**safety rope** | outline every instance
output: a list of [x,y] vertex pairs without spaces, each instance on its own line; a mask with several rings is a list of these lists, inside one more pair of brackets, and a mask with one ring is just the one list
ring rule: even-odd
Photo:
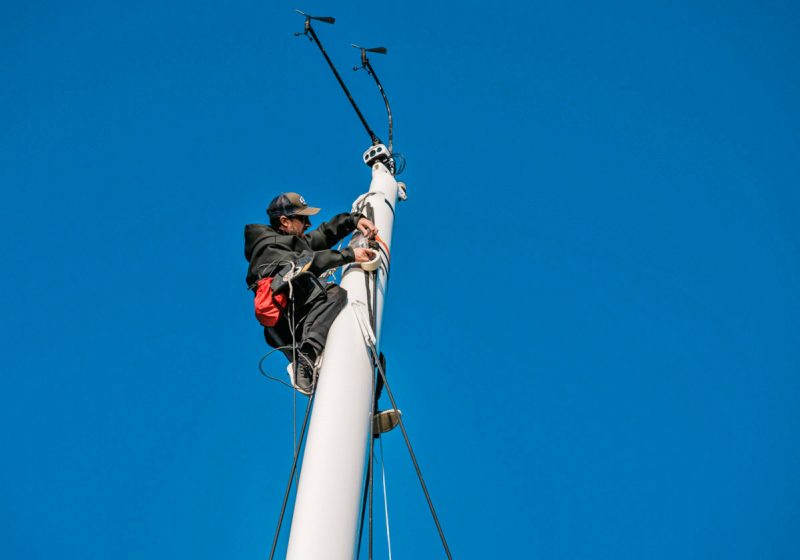
[[287,345],[275,348],[262,357],[259,363],[259,369],[262,375],[293,389],[292,423],[293,427],[293,460],[290,475],[279,516],[270,554],[269,559],[273,560],[276,549],[289,497],[297,469],[298,460],[300,456],[300,449],[304,440],[314,397],[316,380],[314,380],[309,397],[298,442],[296,417],[297,403],[297,393],[296,388],[282,380],[272,376],[265,372],[262,366],[264,361],[275,352],[281,350],[292,349],[292,363],[293,371],[297,373],[297,362],[298,356],[296,336],[296,329],[297,319],[295,315],[295,303],[293,281],[295,274],[299,268],[292,261],[292,271],[288,274],[289,298],[291,305],[288,319],[292,340],[291,346]]

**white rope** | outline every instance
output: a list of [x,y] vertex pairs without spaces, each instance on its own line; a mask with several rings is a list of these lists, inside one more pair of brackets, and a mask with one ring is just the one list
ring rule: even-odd
[[384,459],[382,441],[382,437],[379,436],[379,441],[381,457],[382,480],[384,501],[385,519],[387,536],[388,556],[389,560],[392,560],[392,552],[391,545],[390,528],[388,506],[388,499],[386,485],[386,477],[384,465]]
[[365,303],[357,300],[355,300],[350,304],[353,309],[359,326],[366,343],[367,343],[368,347],[375,347],[376,339],[375,335],[369,323],[368,314]]
[[364,208],[366,199],[373,195],[382,194],[375,191],[370,191],[363,194],[356,199],[353,204],[351,208],[351,212],[360,212]]

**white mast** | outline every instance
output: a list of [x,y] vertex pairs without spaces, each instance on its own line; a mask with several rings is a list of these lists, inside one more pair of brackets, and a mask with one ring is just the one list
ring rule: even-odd
[[356,314],[376,302],[374,313],[376,334],[379,338],[389,267],[388,257],[391,245],[394,211],[399,195],[398,183],[384,164],[377,160],[372,166],[372,182],[364,203],[372,206],[380,237],[385,245],[376,283],[377,294],[368,294],[364,274],[370,274],[351,264],[344,270],[341,285],[348,293],[348,304],[334,322],[329,333],[319,376],[298,486],[286,560],[350,560],[354,557],[364,477],[366,449],[371,432],[373,366]]
[[[380,262],[376,272],[366,272],[357,265],[348,265],[343,272],[341,285],[348,292],[348,303],[331,326],[321,364],[308,431],[288,544],[287,560],[348,560],[355,556],[360,502],[367,444],[371,437],[373,401],[373,359],[377,361],[384,300],[387,287],[395,207],[398,199],[405,200],[405,186],[395,180],[393,173],[402,171],[393,155],[392,136],[392,114],[387,96],[367,57],[367,53],[387,54],[384,47],[365,48],[353,45],[361,51],[361,66],[373,79],[385,103],[389,127],[388,150],[371,129],[318,38],[311,22],[315,20],[333,25],[335,18],[311,16],[296,9],[305,19],[304,30],[294,36],[307,36],[317,45],[372,141],[372,146],[363,154],[363,160],[373,170],[370,190],[355,201],[353,211],[365,209],[379,230]],[[451,555],[398,410],[385,411],[386,424],[379,427],[380,432],[389,431],[398,422],[447,556]],[[397,405],[387,382],[385,386],[393,407]],[[285,498],[285,507],[295,470],[295,462]],[[280,529],[279,522],[270,559],[274,553]],[[378,364],[382,379],[386,381],[384,369]]]

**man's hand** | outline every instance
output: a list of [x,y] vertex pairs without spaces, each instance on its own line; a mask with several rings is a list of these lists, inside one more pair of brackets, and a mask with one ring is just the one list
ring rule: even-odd
[[373,239],[378,234],[378,230],[375,226],[369,219],[363,217],[359,219],[357,224],[357,228],[366,238]]
[[366,248],[354,248],[355,260],[356,263],[368,262],[374,259],[377,253],[374,250]]

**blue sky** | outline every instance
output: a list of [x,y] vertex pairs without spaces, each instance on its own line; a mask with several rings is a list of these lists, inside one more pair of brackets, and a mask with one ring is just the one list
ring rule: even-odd
[[[409,200],[398,207],[383,342],[392,383],[455,558],[783,558],[800,557],[800,320],[800,214],[799,9],[791,3],[463,2],[393,4],[246,2],[166,2],[114,6],[99,2],[28,2],[4,8],[0,46],[0,222],[2,229],[3,375],[0,379],[0,532],[4,558],[263,558],[267,555],[291,461],[292,395],[257,372],[265,347],[244,285],[243,224],[262,221],[268,200],[280,190],[298,190],[327,217],[345,210],[370,181],[359,157],[370,142],[313,44],[291,35],[303,27],[293,8],[337,17],[336,25],[316,28],[376,132],[386,137],[382,102],[366,74],[349,72],[359,54],[348,44],[386,45],[390,55],[372,59],[394,105],[396,149],[406,156]],[[441,548],[398,433],[384,440],[395,558],[436,558]],[[377,516],[376,552],[385,550]]]

